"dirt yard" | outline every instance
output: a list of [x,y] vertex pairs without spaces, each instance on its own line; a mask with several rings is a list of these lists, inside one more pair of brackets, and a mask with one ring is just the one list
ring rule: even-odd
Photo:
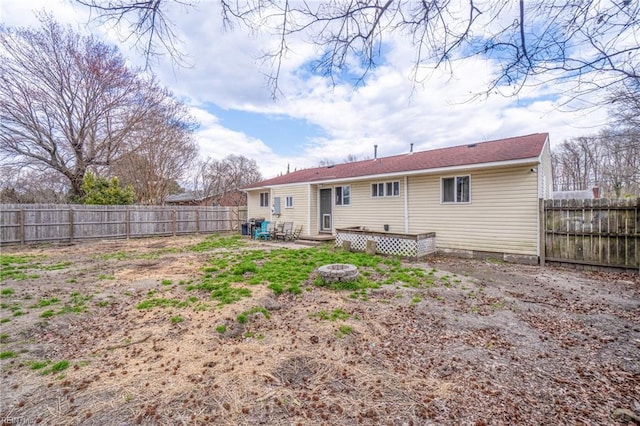
[[[297,291],[283,291],[272,281],[261,283],[251,279],[271,270],[270,257],[290,253],[273,243],[245,241],[195,251],[193,247],[212,238],[186,237],[83,243],[71,246],[2,247],[0,364],[2,371],[0,417],[4,424],[111,424],[329,425],[375,424],[404,425],[447,424],[495,425],[510,424],[635,424],[640,415],[640,277],[447,258],[395,265],[387,259],[358,269],[369,280],[381,285],[352,291],[319,287],[313,272]],[[227,287],[209,284],[240,264],[243,282]],[[304,261],[320,249],[287,244]],[[291,264],[290,275],[302,273],[301,264]],[[236,264],[247,254],[258,260]],[[271,275],[288,279],[275,269]]]

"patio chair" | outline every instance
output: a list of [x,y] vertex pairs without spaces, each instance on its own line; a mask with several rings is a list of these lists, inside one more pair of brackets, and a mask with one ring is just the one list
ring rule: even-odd
[[291,241],[296,241],[300,236],[303,228],[302,224],[301,226],[299,226],[291,233],[290,238]]
[[260,230],[256,230],[256,232],[254,235],[254,239],[262,239],[267,240],[270,238],[274,228],[274,222],[265,221],[263,222],[262,222]]
[[272,233],[270,238],[276,241],[278,233],[282,233],[283,232],[284,222],[277,222],[275,226]]
[[281,232],[276,232],[275,236],[277,240],[282,239],[283,241],[287,241],[290,237],[293,231],[293,222],[284,222],[283,227]]

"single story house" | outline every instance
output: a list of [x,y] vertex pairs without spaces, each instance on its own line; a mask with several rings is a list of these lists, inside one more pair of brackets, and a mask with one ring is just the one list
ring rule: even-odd
[[506,260],[537,263],[540,255],[540,217],[539,200],[553,197],[549,137],[546,132],[419,152],[409,152],[405,154],[301,170],[246,186],[248,217],[264,217],[268,220],[291,221],[303,226],[302,235],[311,236],[324,233],[335,233],[336,229],[359,226],[375,231],[413,234],[435,232],[436,251],[469,256],[498,256]]

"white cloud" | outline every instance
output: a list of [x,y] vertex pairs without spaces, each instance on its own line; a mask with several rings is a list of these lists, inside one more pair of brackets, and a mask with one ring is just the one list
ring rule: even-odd
[[[191,66],[187,68],[174,67],[165,58],[154,68],[161,80],[192,107],[193,114],[202,124],[196,135],[204,156],[220,158],[230,154],[242,154],[255,159],[267,178],[285,170],[287,164],[297,168],[313,166],[326,157],[340,162],[350,154],[365,157],[373,156],[373,145],[377,143],[379,155],[391,155],[407,151],[411,142],[419,150],[537,132],[549,132],[553,143],[560,143],[566,138],[594,132],[606,121],[604,110],[561,112],[557,108],[571,93],[563,93],[564,84],[525,87],[517,97],[508,98],[498,95],[470,101],[471,96],[485,88],[494,69],[492,62],[475,58],[456,62],[453,76],[446,70],[419,69],[420,83],[411,80],[416,49],[404,40],[389,38],[390,48],[384,65],[370,71],[365,86],[357,90],[344,82],[334,87],[326,78],[301,73],[299,67],[313,58],[317,48],[297,38],[289,43],[290,50],[282,65],[280,87],[284,94],[274,103],[265,76],[273,70],[258,58],[278,41],[260,33],[248,34],[243,28],[226,33],[222,27],[218,2],[202,1],[193,10],[177,6],[171,13]],[[277,155],[263,140],[224,127],[205,107],[211,102],[222,108],[286,116],[304,120],[323,129],[325,136],[299,141],[303,154],[297,157]],[[37,23],[30,9],[49,8],[62,21],[77,22],[79,27],[88,20],[86,9],[68,3],[39,0],[30,2],[2,0],[2,22],[13,25],[27,25]],[[142,58],[125,47],[124,51],[134,64],[142,64]],[[115,34],[106,28],[95,29],[114,42]]]

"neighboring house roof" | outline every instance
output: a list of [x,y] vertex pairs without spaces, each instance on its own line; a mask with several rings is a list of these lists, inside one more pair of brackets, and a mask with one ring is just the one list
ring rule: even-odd
[[540,157],[549,133],[538,133],[529,135],[484,142],[480,142],[451,147],[354,162],[301,170],[252,184],[243,189],[247,190],[270,186],[300,183],[329,181],[377,175],[381,175],[462,166],[530,159]]
[[553,199],[594,199],[594,190],[573,190],[571,191],[553,191]]
[[170,195],[165,198],[165,202],[170,203],[186,202],[197,201],[204,199],[204,195],[202,191],[188,191],[183,193]]

